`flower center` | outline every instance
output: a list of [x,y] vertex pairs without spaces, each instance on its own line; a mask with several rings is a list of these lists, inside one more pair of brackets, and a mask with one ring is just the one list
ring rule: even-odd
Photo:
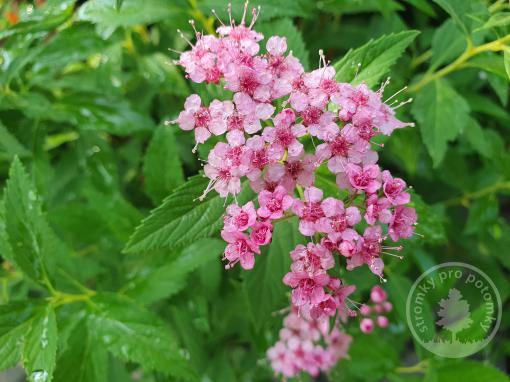
[[295,181],[299,175],[303,170],[303,166],[301,162],[300,161],[296,161],[294,162],[286,162],[285,165],[286,171]]
[[202,107],[194,114],[195,124],[198,127],[207,127],[211,119],[211,116],[209,111],[208,108]]
[[303,220],[314,221],[318,220],[320,218],[324,217],[324,213],[322,209],[321,204],[317,202],[310,202],[306,204],[305,205],[302,218]]
[[331,142],[330,146],[333,156],[338,156],[347,157],[349,146],[349,144],[346,139],[342,136],[338,136]]
[[309,106],[300,114],[303,119],[304,124],[307,125],[318,124],[320,118],[322,114],[322,110],[318,108],[313,106]]
[[271,199],[269,199],[266,205],[266,206],[271,212],[275,212],[281,210],[282,206],[281,200],[275,197],[271,197]]
[[240,85],[240,90],[245,93],[252,95],[253,95],[259,84],[254,74],[248,71],[246,71],[241,74],[239,81]]
[[228,117],[227,122],[227,126],[229,131],[234,130],[243,130],[244,120],[242,116],[237,113],[234,114]]
[[284,128],[277,128],[276,131],[276,142],[280,145],[284,147],[288,147],[292,142],[294,139],[294,137],[290,129]]

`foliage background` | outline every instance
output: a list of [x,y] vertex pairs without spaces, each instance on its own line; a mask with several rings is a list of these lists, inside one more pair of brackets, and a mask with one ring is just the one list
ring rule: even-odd
[[[224,202],[213,196],[201,205],[192,200],[205,186],[201,177],[184,180],[200,172],[200,163],[192,153],[192,135],[161,122],[177,117],[185,97],[194,91],[209,99],[223,96],[215,90],[190,84],[171,62],[176,56],[167,49],[187,49],[175,30],[191,31],[187,19],[196,18],[199,29],[213,30],[212,7],[226,20],[225,0],[43,0],[1,2],[0,42],[0,177],[6,186],[0,208],[0,369],[11,368],[21,361],[31,380],[78,381],[274,381],[263,352],[276,340],[283,316],[275,313],[288,305],[288,291],[280,282],[288,266],[287,254],[299,240],[294,222],[278,224],[273,243],[252,272],[224,271],[219,259],[223,246],[217,235]],[[387,288],[395,308],[388,331],[362,336],[355,322],[348,329],[355,337],[349,360],[342,361],[329,377],[321,376],[321,381],[452,381],[505,381],[510,364],[509,316],[504,314],[498,336],[481,352],[467,360],[443,360],[432,355],[413,342],[405,321],[405,300],[410,286],[420,273],[437,263],[454,260],[475,264],[491,276],[508,308],[510,255],[509,199],[510,183],[510,114],[508,105],[510,68],[510,11],[508,2],[473,0],[259,0],[262,12],[256,28],[264,33],[286,35],[295,54],[311,69],[318,63],[318,50],[322,48],[333,63],[347,55],[337,66],[342,80],[352,81],[357,62],[363,63],[358,78],[376,88],[388,71],[392,79],[387,95],[410,83],[407,93],[416,101],[400,110],[402,120],[416,120],[417,127],[397,131],[386,144],[381,163],[413,185],[423,239],[414,239],[405,247],[406,260],[389,262]],[[344,275],[358,285],[357,300],[364,300],[376,279],[362,269]],[[331,189],[330,179],[321,175],[319,185]],[[134,234],[137,225],[157,206],[156,210]],[[242,8],[240,0],[234,2],[234,12],[239,16]],[[369,42],[364,48],[346,53]]]

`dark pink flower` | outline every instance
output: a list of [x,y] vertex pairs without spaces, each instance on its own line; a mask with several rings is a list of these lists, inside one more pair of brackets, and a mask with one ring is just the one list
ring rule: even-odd
[[414,231],[414,226],[417,220],[417,215],[415,209],[409,207],[397,206],[394,212],[391,220],[388,226],[388,232],[393,241],[396,241],[400,238],[406,238],[411,237]]
[[364,216],[367,223],[371,225],[375,224],[377,220],[385,224],[387,224],[391,221],[392,213],[390,209],[391,205],[390,201],[386,198],[378,198],[377,194],[373,194],[368,196],[366,203],[367,207]]
[[287,192],[284,187],[278,186],[274,191],[262,190],[259,194],[258,199],[260,207],[257,211],[258,215],[263,218],[272,220],[281,218],[286,210],[292,207],[293,202],[293,198]]
[[361,320],[360,324],[360,328],[363,333],[368,334],[372,332],[374,328],[374,323],[372,319],[368,318],[365,318]]
[[266,245],[271,242],[272,237],[273,225],[269,222],[256,222],[253,226],[250,235],[251,240],[257,245],[261,246]]
[[410,193],[405,192],[407,187],[406,182],[399,178],[393,178],[388,170],[382,172],[383,187],[383,191],[386,196],[391,203],[395,205],[402,205],[406,204],[410,202]]

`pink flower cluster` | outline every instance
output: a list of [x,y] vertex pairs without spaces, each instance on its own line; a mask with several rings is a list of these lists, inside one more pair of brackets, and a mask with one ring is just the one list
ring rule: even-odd
[[363,317],[360,323],[360,328],[363,333],[371,333],[374,329],[376,323],[379,328],[387,328],[389,325],[389,321],[385,314],[391,312],[393,308],[392,304],[387,299],[387,293],[379,286],[377,285],[372,288],[370,295],[371,304],[364,304],[358,309]]
[[[325,372],[329,370],[341,359],[346,357],[352,338],[336,326],[331,330],[328,320],[308,320],[298,314],[295,308],[284,320],[284,326],[280,331],[279,341],[267,351],[267,355],[275,372],[281,374],[285,377],[292,377],[298,375],[302,370],[313,376],[318,376],[321,371]],[[322,340],[325,345],[321,346],[318,342]]]
[[[395,109],[407,102],[387,104],[382,98],[385,83],[375,93],[363,83],[357,86],[336,81],[334,68],[328,64],[321,51],[320,68],[307,73],[297,58],[287,51],[286,37],[272,36],[267,41],[263,54],[259,44],[264,36],[252,29],[259,12],[253,8],[251,23],[246,25],[247,4],[241,23],[236,25],[231,16],[229,25],[221,24],[216,35],[203,35],[195,30],[196,40],[189,51],[182,53],[178,62],[192,81],[217,84],[232,92],[232,100],[214,100],[206,106],[197,94],[188,97],[183,110],[175,121],[183,130],[194,130],[197,146],[213,136],[225,136],[225,141],[218,141],[209,153],[204,169],[205,176],[210,179],[201,199],[214,189],[223,198],[233,195],[235,203],[228,206],[221,235],[227,243],[223,259],[229,269],[239,262],[243,269],[252,269],[261,247],[271,242],[274,222],[294,216],[299,219],[299,232],[312,240],[306,245],[299,245],[291,252],[292,266],[282,281],[292,288],[292,305],[302,318],[288,319],[306,322],[325,321],[329,317],[345,317],[353,312],[346,306],[347,296],[356,289],[329,275],[329,271],[345,261],[347,271],[366,264],[371,272],[383,279],[383,255],[397,256],[391,251],[400,251],[403,247],[383,244],[388,239],[395,241],[412,236],[417,219],[416,211],[409,206],[410,196],[405,181],[380,168],[374,142],[373,138],[379,134],[390,135],[395,130],[411,125],[395,118]],[[319,167],[332,173],[340,190],[345,190],[347,195],[344,201],[327,194],[316,185],[315,176]],[[243,178],[247,179],[252,189],[258,194],[257,206],[253,201],[239,207],[236,196],[241,191]],[[305,362],[292,368],[290,363],[274,367],[286,375],[298,370],[319,371]]]

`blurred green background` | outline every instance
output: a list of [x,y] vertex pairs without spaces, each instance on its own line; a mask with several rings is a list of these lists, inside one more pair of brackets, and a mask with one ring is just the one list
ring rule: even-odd
[[[0,302],[3,308],[0,318],[0,366],[7,366],[8,333],[15,320],[6,314],[55,300],[58,332],[54,381],[177,381],[188,379],[207,381],[276,381],[263,354],[276,341],[283,316],[273,313],[288,305],[288,289],[280,283],[289,263],[284,257],[299,240],[294,223],[280,223],[269,252],[283,257],[260,257],[254,272],[224,271],[219,258],[224,246],[213,229],[207,238],[180,246],[168,243],[146,250],[122,251],[141,219],[200,169],[192,135],[162,122],[176,117],[188,95],[196,91],[207,100],[228,96],[216,88],[190,83],[172,62],[178,57],[168,49],[186,50],[186,44],[175,31],[179,28],[192,38],[189,19],[196,19],[198,29],[209,33],[214,30],[213,8],[226,20],[226,0],[42,0],[0,2],[0,178],[12,178],[0,209],[0,231],[10,233],[0,238]],[[263,8],[255,28],[266,35],[286,35],[289,46],[308,70],[316,67],[320,48],[334,64],[350,50],[366,45],[365,50],[350,52],[346,64],[386,72],[391,78],[386,95],[409,85],[401,98],[414,97],[414,102],[399,109],[400,119],[417,122],[415,127],[396,131],[381,152],[381,165],[413,185],[414,203],[419,215],[418,236],[405,245],[405,261],[389,261],[386,288],[395,307],[389,330],[363,336],[355,322],[347,328],[354,337],[349,360],[342,361],[329,376],[320,376],[319,381],[505,381],[510,365],[509,317],[508,312],[510,253],[510,109],[508,105],[510,70],[510,6],[508,1],[457,0],[253,0]],[[484,350],[467,359],[448,360],[433,356],[413,341],[405,319],[405,300],[414,280],[433,265],[448,261],[462,261],[479,267],[492,278],[507,309],[497,336]],[[10,259],[31,254],[29,233],[34,233],[37,243],[40,233],[52,287],[31,276],[30,265],[15,267]],[[356,299],[363,302],[371,286],[378,282],[365,268],[343,275],[358,286]],[[383,54],[409,34],[408,29],[421,32],[394,65]],[[21,372],[12,371],[0,381],[24,380]],[[96,300],[92,305],[70,296],[78,293]],[[234,15],[242,14],[242,1],[233,3]],[[125,319],[130,331],[117,330]],[[68,293],[64,296],[53,293],[52,288]],[[205,159],[207,146],[197,155]]]

